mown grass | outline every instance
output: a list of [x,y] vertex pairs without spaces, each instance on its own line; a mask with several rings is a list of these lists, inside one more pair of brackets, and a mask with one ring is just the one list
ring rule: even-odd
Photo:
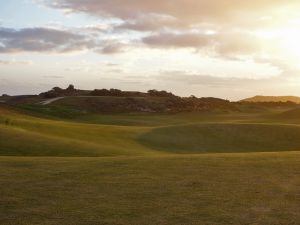
[[277,122],[270,125],[262,124],[265,119],[265,115],[257,115],[241,113],[210,114],[206,113],[184,113],[168,115],[125,114],[105,115],[97,115],[97,118],[109,124],[104,124],[100,122],[93,123],[93,113],[85,117],[86,122],[40,118],[29,114],[24,114],[4,106],[0,110],[0,155],[5,156],[96,156],[122,156],[127,155],[136,156],[173,153],[238,152],[292,151],[300,149],[300,127],[292,125],[282,125]]
[[[25,114],[11,108],[1,106],[0,114],[0,224],[8,225],[146,225],[225,224],[259,224],[263,225],[298,224],[300,220],[300,178],[300,152],[283,152],[290,150],[300,150],[300,127],[296,125],[286,125],[279,119],[267,114],[235,113],[220,114],[186,113],[167,115],[126,114],[104,115],[87,114],[73,119],[37,117],[29,110]],[[276,153],[261,153],[261,151],[279,151]],[[231,153],[244,151],[248,153]],[[220,154],[214,152],[225,152]]]
[[223,123],[206,123],[204,124],[172,126],[153,129],[149,132],[145,133],[140,136],[140,142],[152,149],[158,149],[164,151],[182,153],[204,153],[225,152],[229,153],[240,152],[256,152],[295,151],[300,149],[300,126],[284,125],[261,124]]
[[184,156],[177,156],[114,158],[36,158],[0,157],[0,180],[1,184],[0,224],[26,225],[30,224],[57,225],[82,225],[99,224],[114,225],[118,224],[143,225],[153,224],[157,225],[208,224],[264,224],[297,224],[300,220],[299,188],[300,160],[300,153],[254,153],[252,154],[219,154]]
[[59,121],[32,117],[32,116],[20,114],[9,109],[2,109],[0,117],[0,155],[5,156],[17,155],[20,156],[24,155],[29,156],[111,156],[134,155],[132,156],[158,154],[158,152],[145,147],[135,140],[142,132],[147,132],[148,128],[140,127],[112,126],[90,124]]

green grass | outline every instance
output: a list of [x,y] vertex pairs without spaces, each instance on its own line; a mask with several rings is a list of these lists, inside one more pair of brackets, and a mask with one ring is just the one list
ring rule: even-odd
[[273,113],[268,118],[266,114],[226,113],[190,113],[168,114],[125,114],[103,115],[88,114],[75,120],[36,117],[36,111],[25,113],[3,106],[0,110],[0,141],[0,155],[5,156],[84,156],[88,157],[95,156],[137,156],[174,153],[237,152],[293,151],[300,149],[300,127],[293,125],[281,125],[278,120],[273,120]]
[[[21,113],[30,115],[36,117],[48,119],[95,124],[127,126],[141,126],[154,127],[171,125],[202,122],[236,122],[249,121],[253,120],[256,121],[270,119],[270,112],[241,113],[231,112],[233,113],[203,112],[192,112],[170,113],[118,113],[102,114],[87,112],[84,108],[78,109],[59,102],[54,105],[49,105],[43,106],[31,104],[21,105],[17,108]],[[64,100],[69,102],[73,98],[68,98],[60,100],[60,101]],[[76,101],[72,103],[75,104],[80,99],[85,99],[83,98],[74,98]],[[273,115],[277,115],[278,111],[274,111]]]
[[118,156],[131,155],[133,156],[158,154],[158,152],[145,147],[135,140],[142,132],[147,132],[149,128],[143,127],[113,126],[69,122],[52,120],[33,117],[28,115],[24,115],[8,109],[2,109],[0,117],[0,155],[5,156],[10,156],[15,155],[20,156],[24,155],[29,156],[96,156]]
[[292,121],[299,122],[300,120],[300,108],[297,108],[289,110],[286,111],[275,115],[274,117],[278,119],[278,120],[285,121],[283,120],[288,121]]
[[57,225],[91,225],[104,224],[108,225],[123,224],[135,225],[162,224],[166,225],[199,224],[273,224],[297,224],[300,219],[299,189],[300,159],[299,153],[255,153],[253,154],[217,154],[194,156],[181,156],[114,158],[35,158],[0,157],[0,178],[1,184],[0,224],[26,225],[30,224]]
[[149,225],[218,224],[222,225],[233,224],[297,224],[300,220],[300,198],[300,152],[300,126],[289,121],[276,117],[280,112],[248,113],[191,113],[169,114],[125,114],[103,115],[86,113],[67,118],[63,109],[56,110],[55,114],[30,108],[16,110],[5,106],[0,106],[0,224],[8,225]]
[[300,127],[298,126],[285,125],[245,124],[236,124],[209,123],[205,124],[190,125],[176,126],[172,126],[153,129],[151,131],[140,136],[140,142],[153,149],[159,149],[163,151],[182,153],[212,153],[217,152],[221,153],[240,152],[263,152],[294,151],[300,149]]
[[[70,131],[70,127],[65,127],[60,130],[60,126],[54,127],[49,127],[50,129],[42,133],[43,129],[46,129],[46,124],[38,124],[37,127],[26,129],[12,127],[0,126],[0,155],[7,156],[47,156],[76,157],[80,156],[85,157],[93,157],[118,156],[131,155],[135,156],[142,155],[150,155],[155,153],[150,150],[144,150],[143,146],[130,140],[130,136],[135,134],[129,133],[125,133],[121,130],[115,129],[96,129],[89,132],[93,132],[93,136],[88,136],[89,133],[83,131],[79,132],[80,129],[86,127],[78,127],[78,132],[76,132],[76,128],[74,128],[74,132]],[[119,136],[115,137],[116,133],[120,133]]]
[[28,104],[24,105],[20,105],[19,107],[20,109],[31,113],[37,116],[43,116],[41,117],[51,118],[74,119],[78,117],[83,116],[86,114],[85,112],[78,109],[74,109],[62,106],[54,106],[48,107],[46,104],[46,106],[34,104]]

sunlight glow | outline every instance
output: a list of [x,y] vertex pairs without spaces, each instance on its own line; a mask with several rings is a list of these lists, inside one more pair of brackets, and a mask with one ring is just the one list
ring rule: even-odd
[[[283,47],[292,58],[295,57],[300,57],[300,46],[299,42],[300,38],[300,30],[294,29],[287,29],[282,31],[282,43]],[[296,60],[298,60],[297,58]]]
[[268,50],[278,57],[283,57],[284,59],[289,61],[294,64],[298,64],[300,55],[300,46],[299,42],[300,38],[300,29],[299,29],[292,27],[280,27],[282,28],[277,28],[273,30],[259,30],[255,32],[255,36],[261,40],[261,44],[263,45],[263,48]]

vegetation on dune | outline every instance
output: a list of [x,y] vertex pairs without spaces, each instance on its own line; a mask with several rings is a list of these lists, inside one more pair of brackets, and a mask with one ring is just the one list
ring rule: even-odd
[[109,89],[95,89],[91,91],[85,90],[75,89],[74,85],[71,84],[65,89],[59,87],[55,87],[50,90],[46,92],[40,93],[40,96],[47,98],[51,98],[67,96],[104,96],[125,97],[144,97],[148,96],[157,97],[178,97],[171,93],[166,91],[150,90],[146,93],[135,91],[124,91],[117,89],[112,88],[108,90]]
[[238,109],[232,104],[226,100],[214,98],[197,98],[193,96],[186,98],[177,96],[170,92],[154,90],[150,90],[146,93],[140,92],[123,91],[116,89],[96,89],[92,91],[80,90],[76,89],[71,84],[68,88],[64,89],[56,87],[49,91],[40,94],[39,96],[45,98],[68,97],[68,98],[56,101],[48,106],[50,109],[52,105],[57,105],[59,101],[63,105],[77,109],[80,107],[91,112],[104,113],[116,113],[139,112],[155,113],[170,112],[203,111],[215,110],[226,111],[237,111]]
[[105,96],[92,96],[94,97],[86,96],[71,96],[73,97],[68,97],[57,100],[52,103],[47,105],[27,104],[17,105],[24,109],[31,109],[35,111],[43,110],[47,115],[47,111],[55,111],[59,109],[69,111],[67,114],[72,115],[76,111],[81,114],[88,113],[99,113],[103,114],[120,113],[139,113],[137,112],[146,113],[169,113],[192,112],[207,112],[211,111],[228,112],[235,112],[239,110],[234,105],[227,101],[213,98],[200,98],[202,99],[194,98],[164,97],[155,97],[151,96],[143,97],[127,97]]
[[53,98],[65,96],[73,96],[88,95],[90,91],[80,90],[75,89],[74,85],[71,84],[65,89],[59,87],[55,87],[50,90],[46,92],[40,93],[39,96],[45,98]]
[[264,103],[271,102],[284,102],[300,103],[300,97],[294,96],[263,96],[257,95],[259,96],[253,96],[255,97],[247,98],[240,101],[243,102],[260,102]]
[[48,91],[35,96],[10,96],[5,99],[5,103],[17,107],[45,115],[57,117],[60,115],[64,118],[73,119],[88,113],[99,113],[103,114],[120,113],[169,113],[192,112],[267,112],[274,109],[286,110],[298,107],[297,103],[289,101],[283,102],[278,101],[262,102],[245,101],[235,102],[231,102],[227,100],[216,98],[198,98],[194,96],[186,97],[179,97],[170,92],[165,91],[151,90],[145,93],[136,91],[124,91],[116,89],[106,89],[84,90],[76,89],[74,85],[70,85],[64,89],[59,87],[55,87]]

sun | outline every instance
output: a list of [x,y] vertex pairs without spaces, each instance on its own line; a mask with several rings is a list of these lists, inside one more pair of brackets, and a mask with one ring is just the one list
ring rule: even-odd
[[258,31],[256,34],[259,38],[261,42],[261,45],[267,54],[270,58],[274,58],[281,59],[289,63],[289,64],[300,68],[300,29],[293,27],[282,27],[278,29]]
[[299,61],[300,55],[300,30],[298,29],[285,29],[281,31],[281,35],[282,39],[281,38],[282,46],[283,50],[287,53],[284,53],[290,56],[288,57],[295,57],[294,61],[295,60]]

